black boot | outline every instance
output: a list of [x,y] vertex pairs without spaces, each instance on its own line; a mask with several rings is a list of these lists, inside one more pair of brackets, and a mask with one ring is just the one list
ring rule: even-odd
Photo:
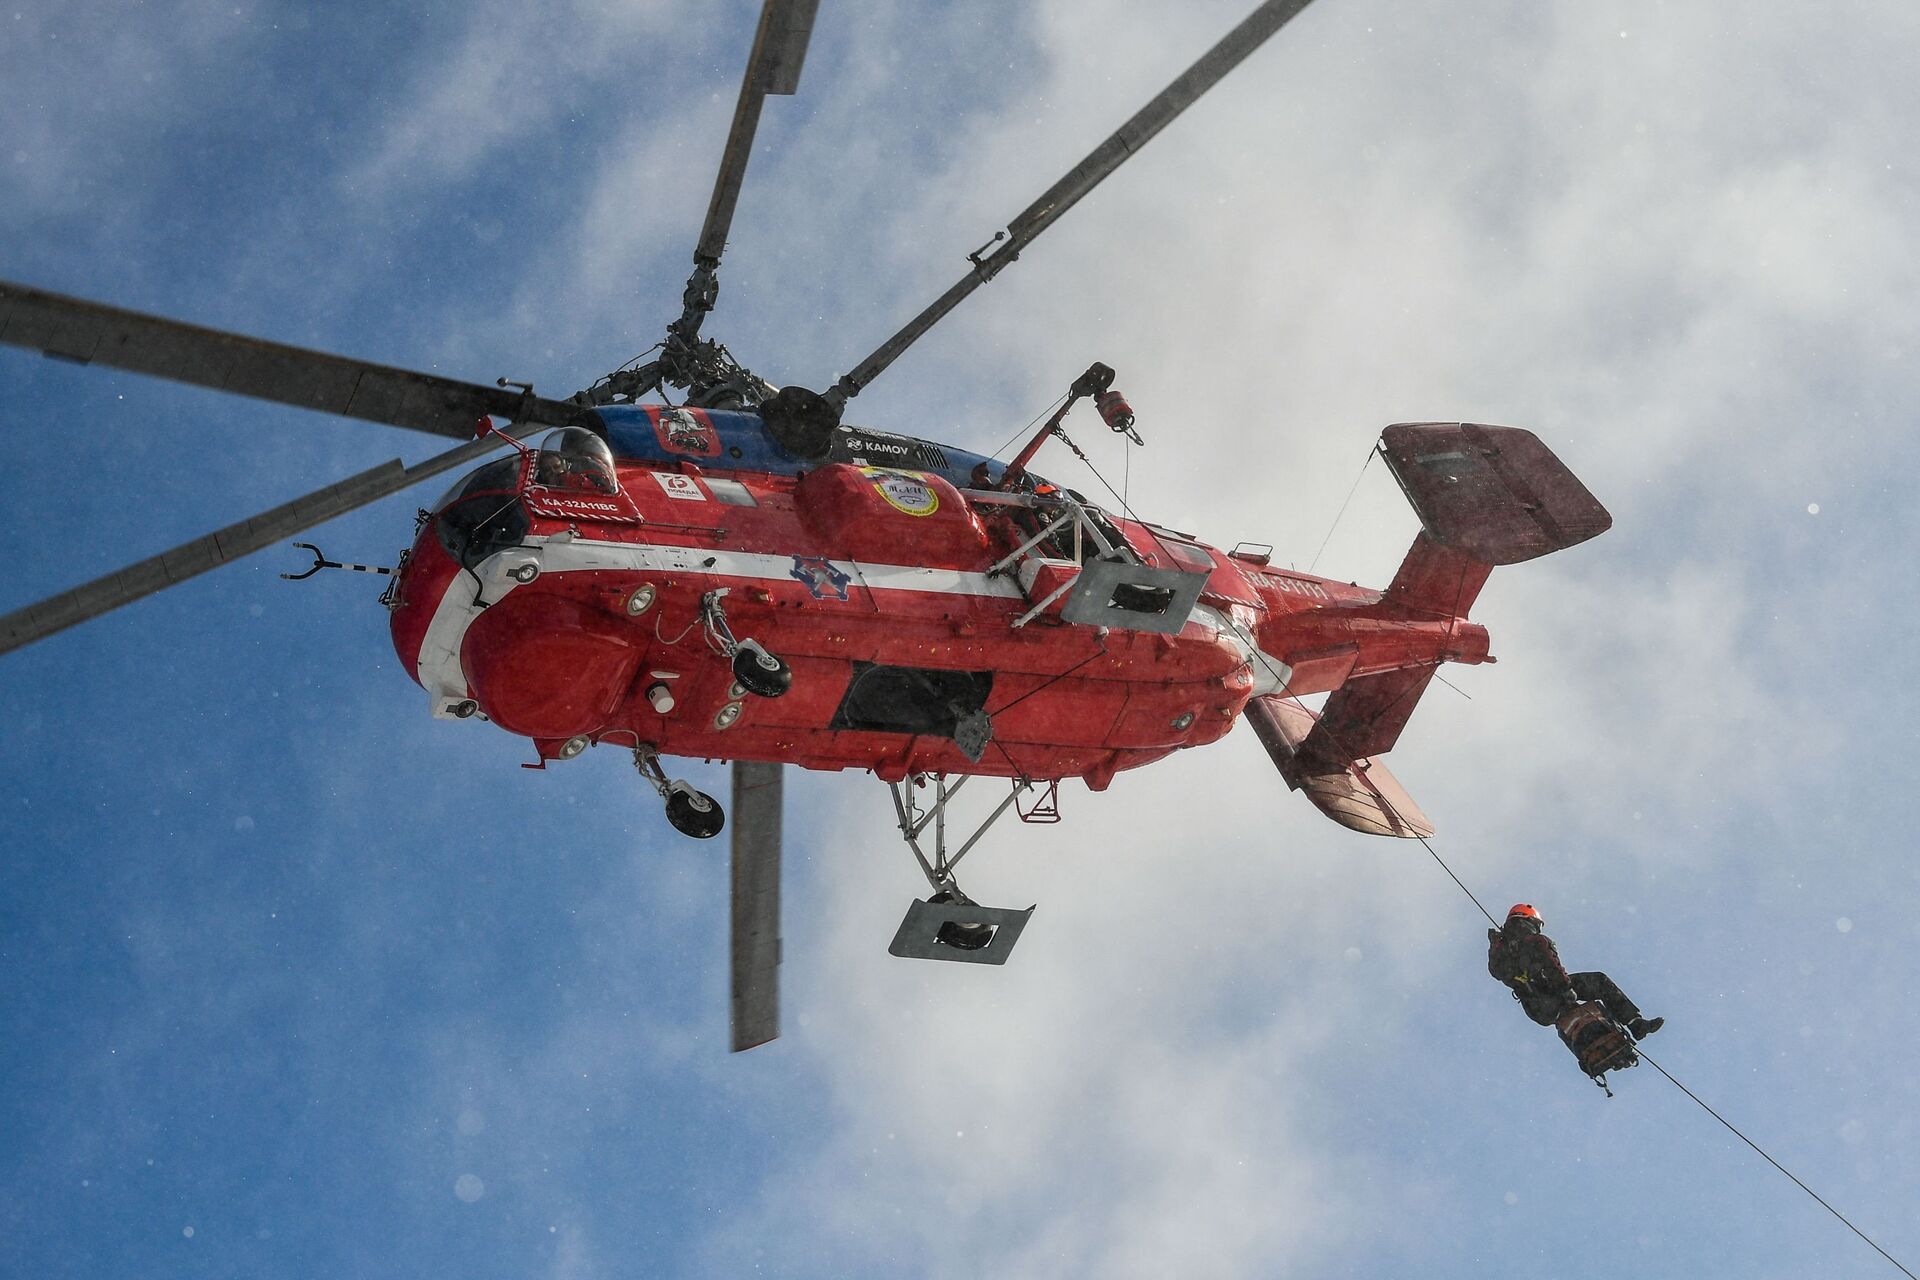
[[1628,1030],[1636,1041],[1643,1040],[1659,1030],[1664,1024],[1664,1017],[1658,1017],[1651,1019],[1637,1017],[1628,1024]]

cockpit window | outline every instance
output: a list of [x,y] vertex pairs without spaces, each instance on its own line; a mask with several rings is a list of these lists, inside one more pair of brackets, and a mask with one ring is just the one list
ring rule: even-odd
[[460,497],[436,516],[436,534],[441,544],[454,559],[470,569],[496,552],[520,543],[530,529],[530,520],[517,494],[494,492]]
[[486,464],[456,483],[432,509],[436,513],[451,505],[456,499],[468,495],[493,491],[509,493],[517,489],[521,459],[517,453]]
[[505,547],[519,544],[531,525],[518,496],[522,459],[517,453],[488,463],[457,483],[436,509],[434,530],[443,548],[468,569]]
[[561,492],[584,492],[611,495],[618,491],[611,450],[605,441],[591,431],[577,427],[567,427],[550,432],[541,443],[531,483],[535,486]]

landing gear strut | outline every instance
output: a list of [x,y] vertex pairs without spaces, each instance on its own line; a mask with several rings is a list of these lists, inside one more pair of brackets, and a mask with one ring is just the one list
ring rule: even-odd
[[718,802],[683,780],[669,780],[660,766],[658,753],[647,747],[637,747],[634,751],[635,769],[663,797],[667,820],[679,832],[695,839],[708,839],[720,833],[725,824],[724,810]]
[[778,697],[788,691],[792,682],[792,672],[787,663],[769,651],[755,639],[736,639],[723,611],[721,600],[730,592],[726,587],[705,593],[701,601],[702,619],[710,644],[728,660],[735,680],[749,693],[766,698]]
[[[888,951],[902,957],[1003,965],[1034,908],[1019,910],[984,907],[973,902],[958,886],[953,868],[1034,782],[1017,778],[1011,792],[951,857],[946,848],[946,808],[968,780],[964,777],[949,787],[945,778],[916,775],[890,786],[903,836],[933,891],[927,899],[913,901]],[[934,804],[921,810],[915,791],[933,785]],[[923,849],[919,840],[931,825],[933,836],[931,858]]]

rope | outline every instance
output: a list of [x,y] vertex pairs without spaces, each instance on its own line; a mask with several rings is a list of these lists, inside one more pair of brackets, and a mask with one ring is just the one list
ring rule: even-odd
[[[1672,1084],[1780,1172],[1911,1280],[1920,1280],[1914,1273],[1901,1263],[1783,1165],[1683,1084],[1637,1045],[1638,1056],[1657,1070]],[[1494,927],[1500,926],[1478,899],[1441,858],[1424,836],[1418,836],[1420,842]],[[1381,795],[1380,800],[1392,810],[1391,802]]]
[[[1433,848],[1426,836],[1419,834],[1416,830],[1416,836],[1421,844],[1453,881],[1481,912],[1492,926],[1497,929],[1501,927],[1499,923],[1465,884],[1460,879]],[[1385,795],[1376,797],[1391,810],[1394,808]],[[1404,822],[1396,810],[1394,814],[1395,818]]]
[[1864,1233],[1847,1218],[1678,1080],[1642,1050],[1638,1050],[1639,1057],[1657,1070],[1684,1094],[1761,1156],[1906,1276],[1911,1280],[1920,1280],[1915,1274]]
[[[1911,1280],[1920,1280],[1914,1273],[1896,1259],[1761,1147],[1690,1090],[1641,1048],[1635,1046],[1638,1056],[1657,1070],[1673,1085],[1774,1167]],[[1441,858],[1424,836],[1418,836],[1421,844],[1496,929],[1500,926],[1480,901]],[[1380,799],[1390,810],[1394,807],[1383,795]]]
[[[1896,1268],[1910,1280],[1920,1280],[1915,1274],[1864,1233],[1847,1218],[1678,1080],[1641,1049],[1638,1056],[1651,1065],[1684,1094],[1760,1155]],[[1438,853],[1425,835],[1415,830],[1414,835],[1425,850],[1495,929],[1500,928],[1500,923]],[[1299,695],[1293,693],[1286,680],[1263,651],[1255,647],[1253,654],[1280,686],[1283,694],[1311,714]],[[1395,820],[1410,830],[1414,829],[1385,794],[1375,791],[1375,798]],[[1077,448],[1074,450],[1108,489],[1112,493],[1112,488]],[[1458,617],[1458,600],[1464,597],[1465,573],[1464,568],[1453,613]],[[1343,755],[1351,755],[1330,730],[1325,730]],[[1367,462],[1361,469],[1362,478],[1374,455],[1370,449]],[[1343,503],[1340,514],[1335,517],[1335,527],[1346,510],[1347,503]],[[1354,485],[1346,501],[1350,501],[1360,482],[1357,477]],[[1326,722],[1316,717],[1316,724],[1324,730]],[[1121,499],[1123,509],[1127,509],[1124,498],[1117,494]],[[1062,675],[1069,674],[1083,662]],[[1321,551],[1325,548],[1326,540],[1322,541]],[[1317,551],[1314,563],[1320,558]],[[1328,538],[1333,534],[1330,527]]]
[[1375,451],[1371,445],[1368,451],[1367,458],[1362,467],[1320,545],[1306,572],[1312,573],[1346,511],[1375,455]]
[[[1723,1117],[1641,1049],[1636,1048],[1640,1058],[1651,1065],[1684,1094],[1760,1155],[1883,1257],[1910,1280],[1920,1279],[1790,1171]],[[1499,923],[1431,845],[1427,837],[1415,831],[1416,839],[1495,929],[1500,928]],[[1412,829],[1386,795],[1376,793],[1376,798],[1398,821]],[[1306,710],[1298,695],[1293,694],[1282,678],[1281,683],[1285,695]],[[1262,652],[1256,649],[1255,653],[1278,679],[1278,674]]]
[[1108,651],[1103,638],[1098,649],[1067,669],[1051,677],[1036,687],[1013,699],[1004,705],[987,713],[990,717],[999,715],[1077,671],[1094,660],[1107,654]]
[[1143,526],[1148,525],[1130,506],[1125,496],[1111,485],[1086,454],[1061,430],[1056,430],[1056,434],[1088,469],[1113,498],[1118,501],[1123,512],[1131,519]]

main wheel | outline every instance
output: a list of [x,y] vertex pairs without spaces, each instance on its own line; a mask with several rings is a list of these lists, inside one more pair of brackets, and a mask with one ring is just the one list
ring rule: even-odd
[[701,792],[689,790],[675,790],[669,794],[665,805],[667,819],[676,830],[692,838],[705,839],[715,836],[723,829],[725,821],[724,811],[717,801]]
[[936,934],[937,942],[960,950],[973,951],[981,950],[991,943],[994,931],[993,927],[985,924],[961,924],[950,922],[941,925]]
[[[936,932],[936,940],[940,943],[960,950],[975,951],[982,949],[991,943],[994,933],[993,926],[977,923],[958,923],[949,921],[942,924]],[[950,891],[942,891],[930,897],[927,902],[934,904],[944,904],[956,901],[955,897]]]
[[753,644],[743,644],[736,649],[730,667],[738,683],[750,693],[765,698],[779,697],[791,688],[792,670],[782,659]]

